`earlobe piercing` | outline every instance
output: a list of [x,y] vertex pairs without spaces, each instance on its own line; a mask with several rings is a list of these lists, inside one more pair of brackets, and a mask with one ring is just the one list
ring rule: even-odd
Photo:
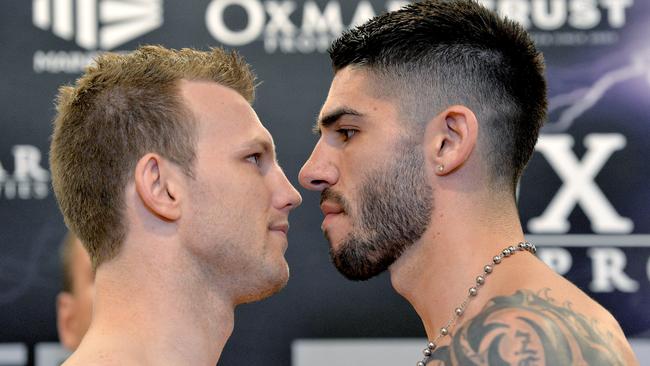
[[437,167],[437,171],[440,173],[442,173],[444,170],[444,165],[440,164],[442,165],[438,165]]

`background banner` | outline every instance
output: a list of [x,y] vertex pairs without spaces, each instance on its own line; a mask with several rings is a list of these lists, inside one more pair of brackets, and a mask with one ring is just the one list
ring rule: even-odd
[[[47,154],[54,110],[53,99],[59,85],[72,82],[99,51],[128,51],[142,44],[161,44],[172,48],[221,46],[238,49],[253,66],[261,81],[254,108],[275,139],[280,161],[292,183],[317,140],[310,131],[327,93],[332,73],[325,50],[341,31],[384,11],[401,7],[407,1],[359,0],[197,0],[193,1],[133,0],[26,0],[0,2],[0,170],[0,365],[55,365],[61,351],[56,347],[55,298],[60,286],[58,247],[66,230],[51,189]],[[550,104],[550,116],[519,189],[520,211],[529,240],[540,246],[539,257],[609,309],[641,351],[650,337],[650,146],[650,2],[639,0],[485,0],[485,5],[524,24],[546,57]],[[408,339],[425,337],[422,325],[412,308],[392,290],[386,274],[365,283],[347,282],[329,263],[328,246],[319,229],[322,220],[317,194],[303,190],[304,204],[292,214],[287,255],[292,275],[286,290],[262,302],[237,308],[235,330],[224,351],[219,365],[252,365],[287,366],[297,364],[320,351],[319,339],[392,338],[375,343],[383,351],[398,350]],[[338,364],[338,351],[332,351],[330,364]],[[377,351],[371,345],[350,354]],[[402,363],[417,362],[416,352]],[[379,365],[396,365],[386,358]]]

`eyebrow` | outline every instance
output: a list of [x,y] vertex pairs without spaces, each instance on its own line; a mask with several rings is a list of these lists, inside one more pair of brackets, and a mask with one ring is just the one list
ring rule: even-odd
[[257,137],[242,145],[241,150],[247,150],[251,149],[260,148],[266,153],[273,153],[275,156],[275,146],[272,141],[270,141],[261,137]]
[[351,108],[346,107],[342,107],[335,110],[334,111],[323,116],[316,122],[312,129],[313,134],[321,135],[321,128],[327,128],[336,123],[340,119],[345,116],[355,116],[359,117],[364,115],[363,114]]

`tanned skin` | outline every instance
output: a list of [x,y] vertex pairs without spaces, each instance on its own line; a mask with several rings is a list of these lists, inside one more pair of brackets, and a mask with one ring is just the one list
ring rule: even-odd
[[[484,155],[478,145],[479,123],[473,111],[462,105],[450,106],[431,119],[412,145],[405,147],[404,121],[398,102],[377,93],[378,82],[370,69],[349,66],[337,72],[316,125],[320,137],[311,156],[300,172],[300,182],[304,187],[321,192],[321,209],[325,215],[322,228],[328,239],[335,264],[342,273],[353,279],[364,279],[382,271],[392,256],[396,257],[388,267],[392,284],[396,291],[410,302],[422,320],[428,339],[434,340],[465,298],[475,279],[503,248],[526,240],[512,193],[494,191],[487,184]],[[447,336],[440,339],[428,365],[634,365],[639,364],[619,325],[609,312],[531,253],[520,251],[496,265]],[[415,221],[427,217],[422,233],[415,241],[400,248],[394,246],[416,230],[398,229]],[[425,200],[427,193],[431,195],[431,205],[401,207],[415,198]],[[378,233],[383,233],[382,241],[367,243]],[[386,239],[392,230],[400,234],[397,239]],[[414,192],[424,185],[432,189]],[[414,354],[413,364],[423,357]],[[422,166],[419,174],[413,161]],[[428,209],[421,218],[416,212]],[[384,186],[398,193],[383,191]],[[401,184],[404,179],[415,181]]]
[[[529,290],[519,290],[513,295],[492,298],[479,314],[465,323],[452,337],[451,343],[434,351],[428,365],[518,365],[524,366],[543,365],[628,365],[611,344],[616,341],[612,331],[604,330],[599,321],[572,310],[571,303],[559,304],[550,296],[550,289],[546,288],[537,293]],[[627,359],[631,364],[635,360]]]
[[[300,173],[300,184],[321,194],[320,207],[325,217],[321,227],[330,245],[330,254],[337,269],[350,280],[366,280],[388,270],[393,288],[411,304],[422,320],[428,339],[436,344],[430,358],[413,355],[412,365],[421,360],[431,365],[638,365],[622,330],[610,313],[528,251],[518,251],[499,260],[485,280],[475,280],[503,249],[526,241],[519,215],[515,194],[522,173],[532,154],[547,113],[546,83],[543,57],[522,25],[501,17],[473,0],[423,0],[375,17],[338,37],[329,50],[335,76],[315,126],[319,139]],[[462,307],[461,315],[455,319],[456,308]]]

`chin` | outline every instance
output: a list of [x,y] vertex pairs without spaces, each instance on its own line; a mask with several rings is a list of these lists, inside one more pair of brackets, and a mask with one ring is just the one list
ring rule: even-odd
[[340,237],[336,235],[331,233],[331,230],[326,230],[322,232],[324,236],[329,245],[330,252],[335,252],[339,250],[342,245],[343,241],[345,240],[346,236],[344,236]]
[[278,292],[284,288],[287,284],[290,276],[289,273],[289,268],[287,262],[283,260],[282,264],[278,270],[277,276],[275,276],[275,281],[268,282],[275,285],[271,287],[269,296]]
[[257,279],[263,281],[254,286],[251,287],[249,292],[243,295],[238,302],[239,304],[248,303],[259,301],[269,297],[275,294],[281,290],[287,285],[289,277],[289,266],[283,258],[282,264],[278,264],[274,269],[269,269],[264,273],[259,273]]
[[400,254],[387,251],[370,251],[365,243],[354,240],[349,240],[343,243],[338,248],[330,247],[330,259],[338,271],[345,277],[350,280],[357,281],[366,281],[384,272],[393,264]]

